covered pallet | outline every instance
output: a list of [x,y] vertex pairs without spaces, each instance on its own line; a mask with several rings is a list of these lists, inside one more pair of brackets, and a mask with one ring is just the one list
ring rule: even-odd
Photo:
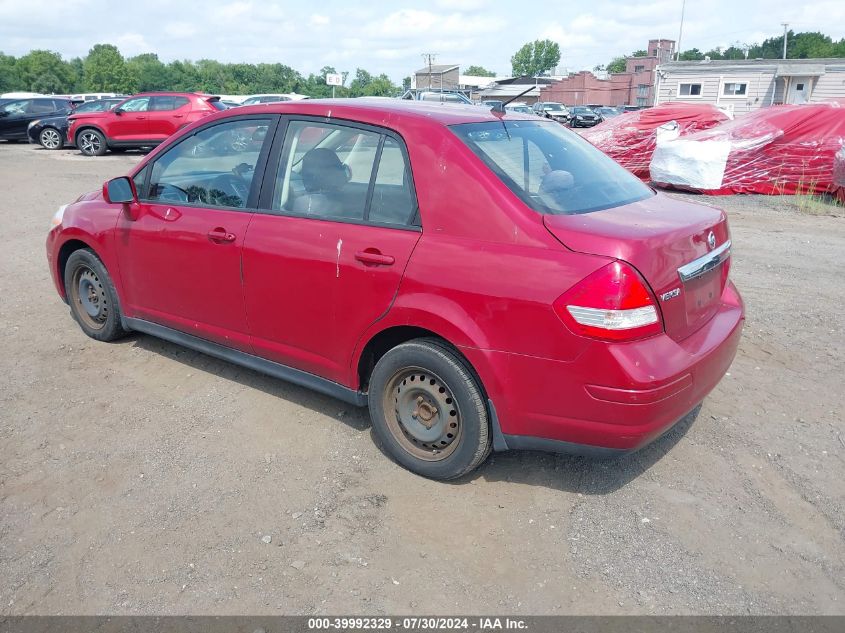
[[683,136],[701,130],[710,128],[729,119],[726,114],[712,105],[668,102],[651,108],[630,112],[611,118],[596,126],[580,133],[584,138],[639,177],[645,179],[649,179],[649,164],[659,136],[661,140]]
[[833,191],[833,170],[834,156],[845,140],[845,107],[839,103],[818,103],[814,104],[775,106],[761,109],[706,130],[660,144],[652,156],[650,170],[651,180],[659,185],[714,194],[754,193],[771,194],[820,193]]

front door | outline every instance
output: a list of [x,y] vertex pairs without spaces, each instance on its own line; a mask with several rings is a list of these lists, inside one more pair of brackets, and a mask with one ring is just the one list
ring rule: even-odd
[[[276,126],[277,117],[252,117],[221,123],[200,129],[163,153],[145,168],[145,173],[135,175],[135,182],[140,184],[139,203],[130,210],[133,217],[124,213],[117,225],[116,240],[127,315],[161,324],[244,351],[250,351],[241,280],[241,251],[257,199],[258,186],[254,174],[262,171],[268,132]],[[250,135],[255,141],[251,144],[234,148],[228,140],[233,133]]]
[[809,99],[810,91],[811,77],[791,77],[790,79],[787,103],[792,104],[801,104],[806,103]]
[[35,117],[29,117],[29,113],[32,103],[32,99],[26,99],[9,102],[0,106],[0,138],[13,139],[19,139],[26,136],[26,130],[29,120]]
[[415,215],[416,204],[405,150],[399,139],[381,130],[307,121],[293,121],[289,124],[277,172],[269,171],[261,201],[267,212],[256,214],[248,230],[243,255],[244,294],[254,353],[352,387],[350,365],[353,350],[365,330],[388,311],[400,285],[404,269],[421,234]]
[[148,114],[151,98],[147,96],[130,99],[122,103],[119,107],[107,113],[106,133],[110,141],[132,141],[149,139],[149,123]]

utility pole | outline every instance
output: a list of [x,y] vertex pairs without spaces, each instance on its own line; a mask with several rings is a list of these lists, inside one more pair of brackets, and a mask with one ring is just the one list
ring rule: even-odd
[[678,39],[677,43],[676,58],[676,62],[679,58],[681,53],[681,44],[683,28],[684,17],[685,11],[685,0],[682,0],[682,7]]
[[784,22],[782,24],[784,28],[783,45],[783,59],[787,59],[787,37],[788,23]]
[[[436,58],[436,53],[423,53],[422,57],[425,62],[427,59],[427,65],[429,70],[428,77],[429,81],[428,85],[428,89],[431,90],[433,89],[432,82],[432,66],[433,62]],[[442,83],[442,77],[441,80]]]

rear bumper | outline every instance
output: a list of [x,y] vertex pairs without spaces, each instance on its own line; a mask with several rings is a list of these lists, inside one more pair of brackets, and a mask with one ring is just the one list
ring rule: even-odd
[[638,341],[621,344],[595,343],[576,359],[570,362],[493,352],[486,355],[490,367],[505,379],[499,382],[507,387],[498,394],[490,394],[499,426],[494,432],[499,438],[499,448],[523,448],[558,452],[612,455],[636,450],[661,436],[697,406],[720,381],[732,363],[740,340],[744,316],[743,301],[730,283],[723,296],[720,310],[704,327],[678,343],[665,334]]

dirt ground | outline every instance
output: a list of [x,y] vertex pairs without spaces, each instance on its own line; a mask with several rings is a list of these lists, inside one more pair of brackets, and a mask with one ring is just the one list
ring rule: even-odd
[[366,411],[150,337],[135,335],[113,345],[85,338],[52,288],[43,243],[54,209],[126,170],[141,157],[132,153],[87,160],[72,149],[58,152],[0,143],[0,489],[0,614],[265,614],[381,613],[645,614],[845,614],[845,380],[845,265],[845,219],[840,209],[819,205],[801,210],[790,198],[737,197],[702,200],[723,205],[730,212],[734,245],[732,274],[748,305],[747,328],[733,368],[696,414],[657,444],[621,460],[606,462],[525,452],[495,455],[473,475],[449,485],[425,480],[394,465],[374,443]]

